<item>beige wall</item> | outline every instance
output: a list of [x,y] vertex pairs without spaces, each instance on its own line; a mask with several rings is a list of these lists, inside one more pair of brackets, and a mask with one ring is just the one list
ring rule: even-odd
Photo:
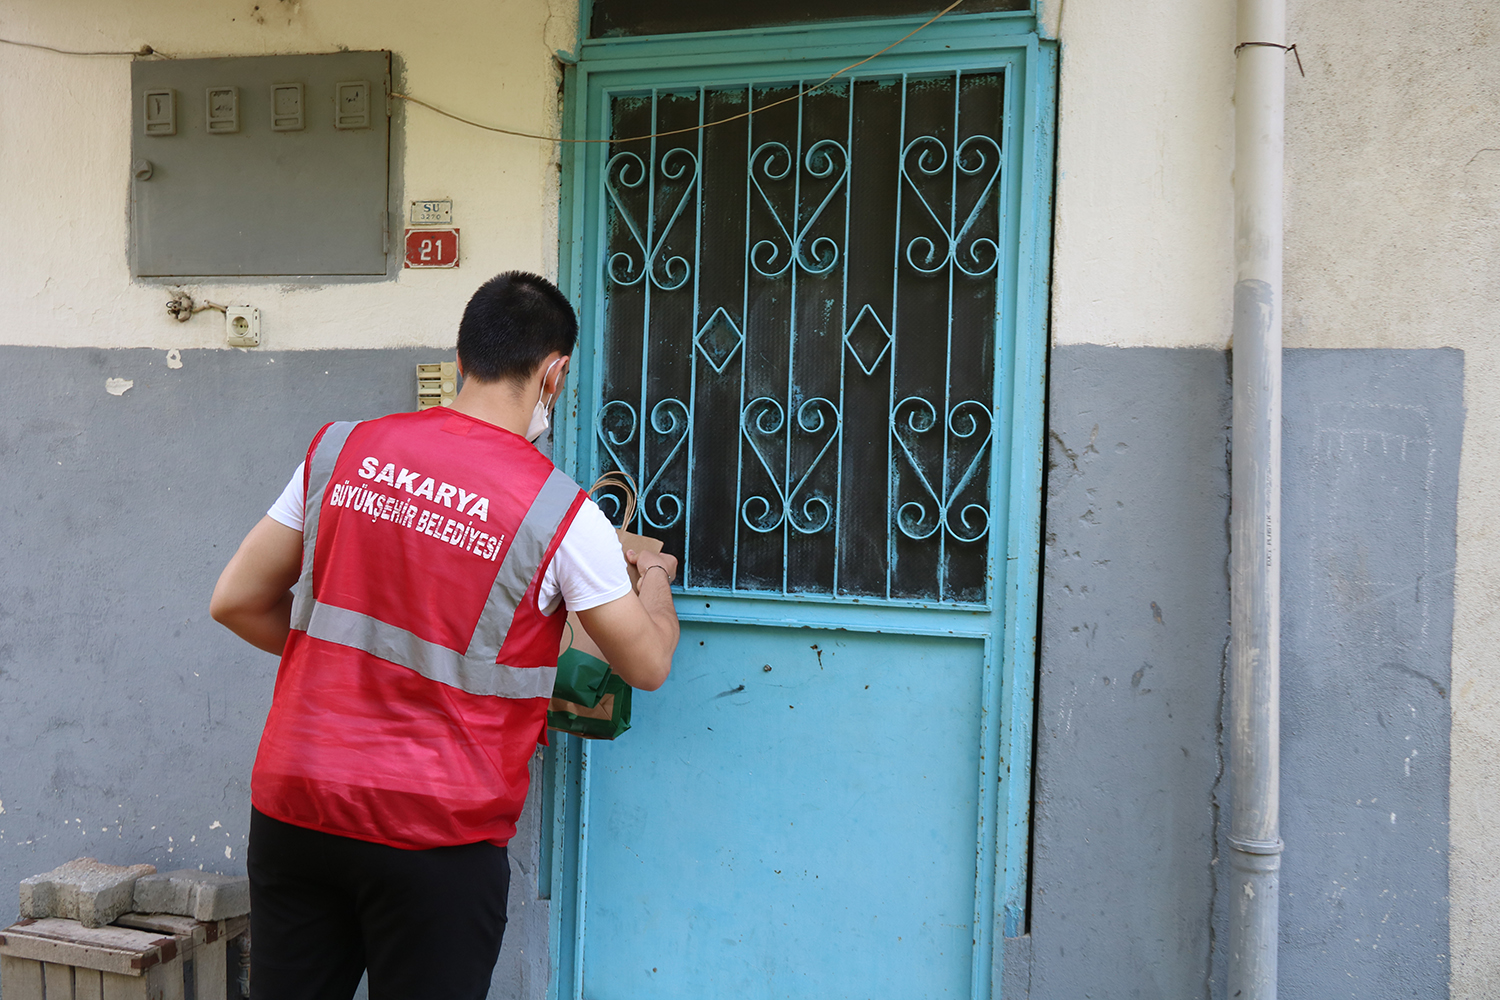
[[[162,285],[130,280],[126,250],[130,111],[129,58],[70,56],[0,45],[0,218],[7,220],[0,285],[0,343],[66,346],[204,348],[224,345],[223,317],[206,312],[181,325],[167,315]],[[338,47],[393,50],[411,94],[476,120],[554,135],[558,126],[558,77],[552,53],[575,45],[577,5],[571,0],[454,0],[437,5],[361,0],[124,0],[106,4],[74,0],[11,0],[0,9],[0,36],[74,49],[134,50],[144,43],[179,57],[332,51]],[[252,305],[262,311],[262,345],[269,349],[419,345],[451,347],[458,316],[468,295],[484,277],[511,267],[556,272],[556,157],[552,144],[486,133],[398,102],[393,123],[393,147],[404,152],[399,199],[451,197],[463,240],[458,270],[407,270],[395,281],[304,286],[206,283],[186,286],[195,298]]]
[[1061,40],[1052,327],[1054,342],[1141,346],[1227,346],[1230,337],[1233,276],[1232,209],[1233,87],[1234,3],[1154,0],[1123,4],[1109,0],[1068,0],[1043,7]]
[[1299,45],[1308,76],[1288,79],[1285,341],[1291,347],[1455,347],[1464,350],[1466,419],[1460,478],[1452,688],[1451,853],[1450,862],[1452,994],[1455,998],[1494,998],[1500,976],[1500,751],[1500,674],[1494,667],[1500,574],[1500,452],[1490,442],[1500,416],[1500,24],[1500,7],[1491,0],[1412,5],[1394,0],[1290,0],[1290,38]]
[[[1289,41],[1297,42],[1308,77],[1288,59],[1285,334],[1286,347],[1457,347],[1465,352],[1467,422],[1461,466],[1452,685],[1451,860],[1452,996],[1493,997],[1500,974],[1500,768],[1500,673],[1492,665],[1500,590],[1500,450],[1488,445],[1500,415],[1500,7],[1490,0],[1416,6],[1393,0],[1289,0]],[[1046,25],[1062,42],[1052,335],[1057,343],[1228,347],[1230,338],[1234,4],[1163,0],[1123,5],[1102,0],[1059,0],[1044,7]]]

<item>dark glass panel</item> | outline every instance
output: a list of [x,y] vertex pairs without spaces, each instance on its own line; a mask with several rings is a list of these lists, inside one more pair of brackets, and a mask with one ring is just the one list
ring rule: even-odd
[[602,467],[628,470],[642,487],[638,529],[662,538],[683,560],[684,586],[779,593],[976,602],[986,600],[994,436],[995,335],[1003,267],[1003,75],[997,71],[840,81],[808,94],[795,82],[617,96],[610,107],[613,136],[676,130],[759,108],[753,116],[720,127],[613,143],[605,173],[602,270],[604,390],[596,433]]
[[[760,28],[849,19],[912,16],[931,16],[948,5],[927,0],[823,0],[814,4],[804,0],[762,0],[751,7],[693,0],[593,0],[589,35],[594,38]],[[1029,0],[967,0],[954,13],[1029,11]]]

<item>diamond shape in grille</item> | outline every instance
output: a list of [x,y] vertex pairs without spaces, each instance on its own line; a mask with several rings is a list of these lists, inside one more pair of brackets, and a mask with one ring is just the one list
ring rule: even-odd
[[730,318],[724,308],[720,306],[711,316],[695,336],[694,341],[697,348],[717,374],[722,374],[743,343],[743,334]]
[[[882,361],[892,342],[892,337],[885,325],[871,305],[865,304],[844,336],[845,343],[866,375],[871,376]],[[865,357],[873,354],[873,360],[866,364]]]

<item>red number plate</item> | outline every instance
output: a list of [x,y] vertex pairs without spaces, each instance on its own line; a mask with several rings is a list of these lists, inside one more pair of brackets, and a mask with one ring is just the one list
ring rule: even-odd
[[405,268],[451,268],[458,267],[459,229],[407,229],[405,237]]

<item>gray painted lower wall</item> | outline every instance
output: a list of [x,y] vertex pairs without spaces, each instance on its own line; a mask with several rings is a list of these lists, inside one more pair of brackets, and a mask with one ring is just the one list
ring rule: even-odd
[[[0,921],[16,916],[16,882],[76,856],[243,874],[250,768],[272,690],[277,660],[242,643],[208,617],[206,602],[229,555],[283,487],[317,428],[330,419],[372,416],[415,407],[413,364],[445,359],[442,351],[185,352],[180,370],[168,370],[164,352],[6,348],[0,353],[0,761]],[[496,996],[540,998],[547,984],[547,903],[537,899],[537,809],[531,803],[512,847],[513,880],[506,943],[494,978]],[[105,392],[108,377],[134,380],[120,397]]]
[[1301,350],[1288,353],[1284,391],[1282,836],[1286,843],[1281,886],[1281,996],[1286,1000],[1447,996],[1450,674],[1458,471],[1463,427],[1463,354],[1454,350]]
[[[190,352],[170,371],[161,352],[0,348],[0,845],[0,888],[77,856],[242,873],[251,762],[274,680],[275,660],[240,643],[206,616],[208,592],[233,547],[279,491],[317,427],[331,418],[371,416],[413,405],[413,363],[435,359],[435,351]],[[1219,810],[1229,799],[1222,777],[1222,686],[1227,625],[1227,357],[1218,351],[1059,347],[1052,353],[1046,555],[1038,714],[1031,936],[1006,943],[1006,999],[1219,997],[1223,905],[1214,896]],[[1462,418],[1462,355],[1449,351],[1293,351],[1286,354],[1284,546],[1283,997],[1446,997],[1447,697],[1456,486]],[[531,803],[514,846],[511,921],[491,995],[540,999],[547,984],[547,901],[537,899],[537,811]],[[135,380],[122,397],[104,392],[109,376]]]
[[[1050,462],[1039,684],[1030,942],[1006,953],[1031,959],[1025,974],[1007,967],[1008,999],[1222,997],[1224,913],[1216,871],[1228,788],[1222,766],[1224,653],[1227,642],[1228,358],[1215,350],[1055,348],[1050,371]],[[1283,527],[1282,930],[1280,992],[1285,999],[1447,997],[1448,687],[1463,361],[1459,351],[1299,351],[1285,353]]]
[[1053,349],[1050,371],[1049,449],[1035,786],[1030,997],[1051,1000],[1205,997],[1215,879],[1216,781],[1224,766],[1217,730],[1227,632],[1227,435],[1229,407],[1227,356],[1218,351],[1060,347]]

